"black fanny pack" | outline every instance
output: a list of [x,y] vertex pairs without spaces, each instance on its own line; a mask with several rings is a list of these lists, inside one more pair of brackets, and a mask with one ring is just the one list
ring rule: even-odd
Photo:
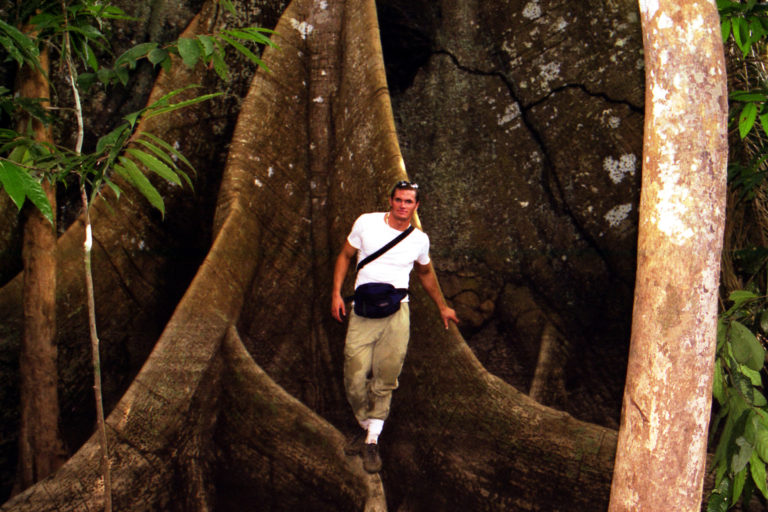
[[367,283],[357,287],[353,295],[354,305],[354,312],[359,316],[370,318],[383,318],[391,315],[398,311],[402,300],[408,293],[408,289],[396,288],[391,284],[387,283]]
[[[408,289],[396,288],[390,283],[367,283],[357,287],[352,298],[354,302],[354,312],[359,316],[370,318],[383,318],[391,315],[399,310],[401,301],[408,293]],[[406,237],[414,230],[414,226],[410,226],[388,243],[357,264],[357,272],[366,265],[377,258],[396,245]]]

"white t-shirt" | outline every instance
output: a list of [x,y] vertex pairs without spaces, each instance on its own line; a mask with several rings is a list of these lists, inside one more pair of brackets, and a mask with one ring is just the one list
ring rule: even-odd
[[[356,276],[355,288],[363,284],[371,282],[380,282],[389,283],[398,288],[408,288],[409,277],[415,261],[424,266],[430,262],[429,251],[429,238],[424,232],[417,228],[396,245],[361,269]],[[355,222],[347,239],[351,246],[358,250],[358,263],[385,245],[402,233],[386,224],[383,211],[361,215]]]

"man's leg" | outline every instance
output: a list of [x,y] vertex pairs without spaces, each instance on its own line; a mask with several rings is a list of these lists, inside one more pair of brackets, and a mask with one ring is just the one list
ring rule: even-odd
[[370,418],[385,420],[389,413],[392,393],[398,386],[398,378],[401,372],[405,358],[410,335],[409,316],[409,303],[403,303],[398,311],[390,317],[386,327],[383,331],[379,340],[374,346],[372,358],[372,377],[369,385],[373,400],[373,406],[369,413]]
[[393,391],[398,385],[398,377],[402,368],[409,339],[409,308],[407,303],[403,303],[399,311],[386,319],[386,324],[379,337],[373,349],[371,373],[369,388],[372,400],[371,408],[368,412],[369,422],[366,439],[363,448],[363,468],[370,473],[375,473],[381,470],[382,464],[378,449],[378,439],[389,411]]
[[362,428],[367,429],[369,413],[369,378],[373,357],[374,345],[381,333],[385,324],[384,319],[370,319],[358,316],[351,311],[345,343],[344,354],[344,380],[347,397],[355,416]]

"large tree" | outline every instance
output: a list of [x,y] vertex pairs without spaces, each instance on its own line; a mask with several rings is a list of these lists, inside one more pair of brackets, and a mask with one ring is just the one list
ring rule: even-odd
[[[385,468],[380,477],[364,474],[357,459],[343,456],[344,435],[353,427],[340,381],[343,328],[328,317],[331,259],[356,215],[381,205],[390,184],[406,175],[390,106],[374,5],[368,0],[315,2],[295,0],[276,26],[279,48],[263,54],[271,72],[256,74],[242,103],[226,98],[211,107],[180,113],[150,128],[192,156],[199,171],[194,202],[177,189],[168,188],[168,220],[162,224],[138,197],[106,198],[93,208],[98,317],[113,340],[105,346],[110,436],[117,509],[238,510],[254,502],[273,509],[327,510],[381,508],[383,497],[401,510],[497,509],[542,510],[605,509],[617,433],[539,404],[484,368],[456,329],[445,331],[422,290],[413,289],[413,340],[382,448]],[[626,206],[633,194],[633,138],[641,117],[631,100],[637,89],[623,72],[600,84],[586,69],[601,62],[594,49],[603,45],[618,49],[611,59],[632,69],[639,58],[628,43],[633,38],[632,2],[527,3],[506,18],[493,12],[501,6],[449,1],[429,4],[447,25],[462,27],[457,40],[443,37],[428,70],[466,72],[474,81],[441,90],[433,75],[414,79],[436,103],[444,93],[457,103],[445,131],[466,136],[456,153],[487,142],[498,159],[499,174],[485,176],[480,192],[471,188],[494,163],[483,159],[481,169],[434,180],[459,198],[441,206],[439,193],[427,194],[425,205],[436,204],[426,229],[441,225],[434,238],[464,250],[468,239],[490,255],[483,263],[492,275],[510,259],[519,271],[518,288],[502,282],[506,306],[518,315],[537,302],[536,318],[547,318],[546,338],[561,345],[542,351],[542,369],[549,353],[587,348],[601,328],[597,321],[621,325],[621,302],[599,295],[605,268],[628,267],[633,254],[612,249],[632,234]],[[4,505],[4,510],[80,510],[101,504],[97,444],[90,439],[57,474]],[[59,240],[60,330],[72,339],[85,338],[79,308],[83,303],[79,257],[82,225],[78,220]],[[523,29],[503,51],[489,47],[487,53],[504,62],[504,73],[467,68],[465,39],[474,23],[461,23],[475,11],[485,19],[520,20]],[[456,272],[445,280],[454,300],[480,295],[479,308],[463,301],[468,325],[480,329],[488,302],[472,276]],[[608,13],[604,38],[590,39],[589,52],[556,54],[555,49],[570,48],[567,27],[572,22],[593,34],[593,25],[583,12]],[[0,291],[3,346],[12,347],[18,327],[19,279],[14,279]],[[85,364],[66,364],[65,409],[82,414],[78,393],[90,398]],[[501,214],[468,225],[484,207],[513,190],[514,213],[529,229],[502,231],[509,219]],[[207,78],[177,69],[159,79],[153,95]],[[225,21],[208,2],[187,32],[207,31]],[[432,157],[441,165],[443,141],[435,139],[435,146],[405,147],[409,162]],[[487,123],[457,123],[479,103],[499,118]],[[583,181],[594,168],[596,180],[615,184],[607,203],[595,203],[600,189]],[[549,127],[552,120],[582,103],[588,112],[567,123]],[[403,140],[430,127],[417,110]],[[88,362],[80,345],[68,343],[63,360]],[[562,136],[574,145],[597,146],[573,161]],[[575,364],[569,354],[547,372],[562,375]],[[539,57],[531,54],[533,34],[547,34]],[[212,232],[204,224],[211,198],[217,201]],[[515,101],[503,103],[499,84],[506,84]],[[500,142],[509,134],[524,145],[516,149]],[[233,73],[233,93],[249,73]],[[518,59],[533,59],[533,79]],[[491,138],[477,135],[488,124],[496,130]],[[243,2],[242,13],[261,11],[250,2]],[[217,159],[227,162],[219,185]],[[577,209],[578,197],[590,201],[590,209]],[[387,7],[404,10],[403,2],[389,1]],[[586,86],[568,83],[583,74]],[[606,374],[599,358],[592,364]],[[618,134],[623,122],[629,137]]]
[[610,507],[611,511],[699,510],[705,471],[716,333],[721,248],[725,221],[728,105],[724,56],[717,10],[712,0],[670,0],[658,2],[640,2],[643,26],[646,67],[646,115],[638,251],[638,265],[629,362]]
[[[383,496],[380,479],[365,475],[358,460],[342,455],[343,433],[349,426],[338,373],[343,328],[316,311],[327,311],[331,256],[357,212],[376,207],[389,183],[405,175],[389,103],[374,6],[371,0],[321,3],[294,1],[276,26],[279,50],[266,50],[265,59],[272,72],[257,74],[241,109],[221,187],[211,248],[144,366],[109,417],[115,507],[119,509],[207,509],[215,505],[227,510],[255,500],[272,502],[275,508],[329,509],[358,508]],[[414,290],[414,340],[403,386],[384,458],[401,475],[391,482],[391,492],[416,507],[450,508],[461,502],[473,508],[479,500],[499,509],[543,507],[538,488],[545,480],[553,491],[545,501],[554,507],[605,503],[616,433],[540,406],[481,367],[456,330],[444,331],[421,290]],[[5,504],[6,510],[80,509],[101,504],[97,443],[90,439],[57,474]],[[93,220],[104,245],[127,235],[112,226],[116,219],[106,211]],[[188,76],[172,74],[159,83],[157,93]],[[330,103],[330,115],[310,112],[312,103]],[[83,228],[76,223],[59,243],[64,246]],[[2,310],[12,311],[10,289],[6,287]],[[326,73],[331,75],[330,87],[318,85]],[[318,34],[338,44],[312,41]],[[312,152],[328,143],[325,157]]]

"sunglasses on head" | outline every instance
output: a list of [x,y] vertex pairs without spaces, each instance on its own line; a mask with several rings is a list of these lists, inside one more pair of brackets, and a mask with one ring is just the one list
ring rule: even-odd
[[417,189],[419,188],[417,183],[413,183],[405,180],[402,180],[397,182],[394,186],[396,188],[408,188]]

